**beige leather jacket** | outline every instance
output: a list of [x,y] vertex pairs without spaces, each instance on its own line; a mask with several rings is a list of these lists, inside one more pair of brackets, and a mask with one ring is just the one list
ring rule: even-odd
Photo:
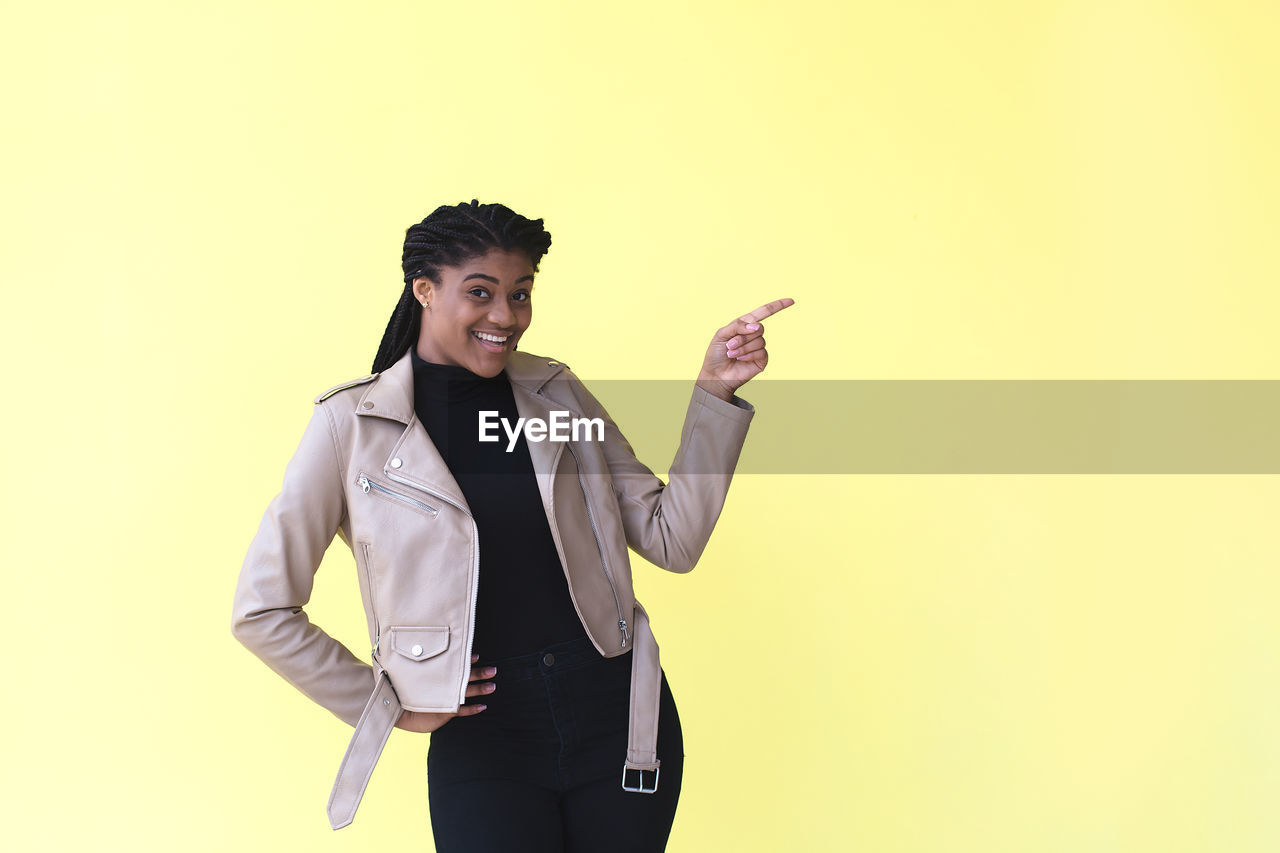
[[[235,637],[299,690],[355,728],[329,802],[329,819],[335,829],[350,823],[374,765],[402,709],[452,713],[466,700],[480,559],[477,530],[464,496],[415,413],[411,357],[409,350],[388,369],[332,388],[316,397],[313,414],[247,552],[235,591],[232,630]],[[687,573],[697,562],[720,514],[754,408],[739,398],[727,403],[695,385],[666,485],[639,460],[606,411],[565,364],[516,350],[506,366],[520,417],[550,420],[552,411],[568,411],[571,417],[602,418],[604,440],[527,441],[543,502],[575,607],[592,642],[604,657],[633,653],[628,752],[621,782],[630,791],[651,792],[657,785],[656,737],[660,678],[657,650],[645,612],[634,597],[628,547],[662,569]],[[368,626],[370,657],[364,660],[310,621],[304,609],[312,590],[313,576],[335,534],[354,554]]]

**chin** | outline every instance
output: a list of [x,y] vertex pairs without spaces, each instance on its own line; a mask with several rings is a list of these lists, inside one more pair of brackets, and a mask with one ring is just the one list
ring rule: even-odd
[[509,358],[505,354],[501,356],[496,356],[491,358],[478,360],[478,363],[467,366],[474,373],[485,378],[492,378],[498,375],[505,368]]
[[495,351],[478,342],[474,337],[469,336],[467,357],[466,361],[468,369],[473,373],[486,378],[493,378],[505,369],[516,344],[516,340],[508,341],[506,346],[500,351]]

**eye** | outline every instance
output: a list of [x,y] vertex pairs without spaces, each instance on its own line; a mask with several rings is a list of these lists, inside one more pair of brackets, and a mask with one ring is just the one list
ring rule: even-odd
[[478,298],[482,298],[488,295],[487,291],[483,288],[478,286],[473,288],[468,291],[469,295],[470,294],[476,295]]
[[514,294],[512,298],[522,302],[528,302],[531,298],[531,294],[527,291],[522,290]]

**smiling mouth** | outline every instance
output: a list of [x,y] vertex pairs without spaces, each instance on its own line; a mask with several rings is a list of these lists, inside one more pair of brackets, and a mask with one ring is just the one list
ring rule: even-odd
[[496,353],[505,351],[512,338],[512,334],[502,335],[494,335],[475,331],[471,331],[471,336],[487,351]]

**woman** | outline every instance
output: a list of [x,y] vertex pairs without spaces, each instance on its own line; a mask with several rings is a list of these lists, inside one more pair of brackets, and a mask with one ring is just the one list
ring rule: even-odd
[[[437,851],[664,850],[681,785],[683,749],[679,719],[645,612],[633,595],[627,548],[669,571],[688,572],[697,561],[717,519],[754,409],[732,393],[768,362],[760,320],[793,302],[779,299],[719,329],[707,351],[666,485],[639,461],[606,412],[565,364],[515,350],[532,319],[532,279],[551,241],[540,220],[528,220],[500,204],[441,206],[407,232],[402,261],[406,284],[368,375],[317,395],[312,418],[249,548],[237,586],[232,630],[237,638],[299,689],[355,728],[328,806],[334,829],[349,824],[391,727],[432,734],[428,757],[429,807]],[[371,666],[306,618],[312,577],[335,534],[354,553],[370,632]],[[534,428],[559,419],[575,422],[572,436]]]

